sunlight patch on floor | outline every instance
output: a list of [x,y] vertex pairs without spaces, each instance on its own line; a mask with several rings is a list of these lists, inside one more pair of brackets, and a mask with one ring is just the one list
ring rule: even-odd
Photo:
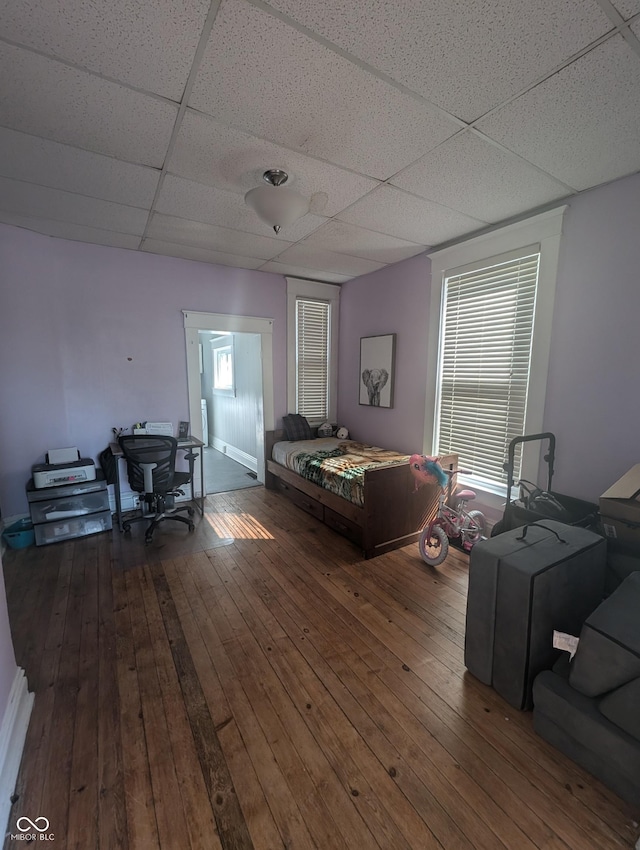
[[245,539],[262,539],[271,540],[275,538],[259,521],[249,514],[243,513],[228,513],[206,513],[205,517],[217,535],[224,538]]

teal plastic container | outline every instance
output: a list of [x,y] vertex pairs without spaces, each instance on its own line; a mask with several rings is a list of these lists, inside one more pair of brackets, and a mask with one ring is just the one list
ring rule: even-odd
[[33,545],[35,541],[35,535],[31,519],[25,518],[14,523],[3,532],[2,537],[10,548],[15,549],[21,549]]

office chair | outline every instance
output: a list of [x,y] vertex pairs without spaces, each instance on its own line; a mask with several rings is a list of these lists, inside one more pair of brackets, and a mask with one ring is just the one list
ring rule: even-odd
[[[193,508],[187,505],[175,506],[175,496],[184,492],[178,488],[192,480],[193,471],[193,459],[186,456],[189,461],[190,473],[176,472],[175,467],[177,441],[174,437],[158,435],[125,435],[118,438],[127,466],[128,481],[132,490],[143,495],[139,497],[142,512],[140,516],[125,520],[123,524],[123,530],[129,533],[132,522],[149,521],[145,534],[145,542],[149,543],[157,526],[165,520],[174,520],[187,524],[191,532],[195,527],[191,518],[194,514]],[[188,513],[188,518],[178,514],[185,511]]]

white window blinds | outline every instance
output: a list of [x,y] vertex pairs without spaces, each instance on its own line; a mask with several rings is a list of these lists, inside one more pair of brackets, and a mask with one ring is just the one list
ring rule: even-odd
[[296,357],[297,412],[311,421],[324,421],[328,418],[329,398],[330,304],[323,301],[299,298],[296,301]]
[[[460,467],[472,471],[476,482],[490,487],[504,485],[506,478],[503,468],[510,440],[524,433],[540,250],[536,246],[524,255],[493,261],[492,265],[456,273],[446,272],[443,304],[436,427],[438,454],[459,453]],[[515,481],[520,477],[520,455],[516,458]]]

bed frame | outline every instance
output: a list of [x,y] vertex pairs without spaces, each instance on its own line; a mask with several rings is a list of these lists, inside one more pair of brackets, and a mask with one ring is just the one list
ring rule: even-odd
[[[370,558],[417,541],[421,530],[437,509],[439,490],[436,486],[428,485],[415,489],[415,481],[408,464],[384,467],[365,471],[364,486],[364,507],[360,507],[310,482],[271,459],[273,444],[286,438],[284,430],[265,432],[265,454],[266,458],[265,483],[266,488],[279,491],[292,502],[356,544],[362,551],[365,558]],[[456,468],[457,456],[453,455],[441,459],[442,466]]]

